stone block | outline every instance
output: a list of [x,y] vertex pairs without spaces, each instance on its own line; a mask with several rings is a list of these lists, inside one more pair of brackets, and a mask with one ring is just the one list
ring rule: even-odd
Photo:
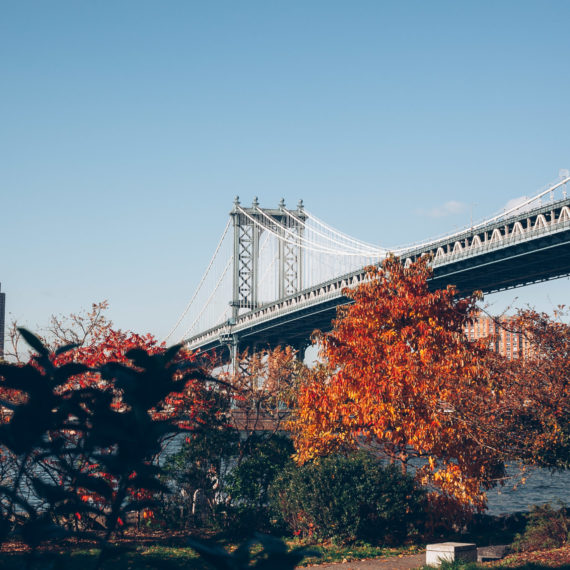
[[426,552],[426,565],[439,566],[444,561],[452,562],[454,561],[477,562],[477,548],[475,544],[471,543],[446,542],[427,545]]
[[511,550],[510,545],[492,545],[494,546],[481,547],[477,549],[477,562],[483,562],[496,561],[501,559],[505,557]]

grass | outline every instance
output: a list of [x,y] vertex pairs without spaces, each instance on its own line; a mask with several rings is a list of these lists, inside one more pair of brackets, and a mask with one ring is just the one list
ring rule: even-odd
[[[122,547],[118,548],[116,558],[107,560],[103,566],[104,570],[141,570],[161,568],[169,570],[211,570],[212,567],[201,560],[192,548],[181,546],[164,546],[155,545],[150,546]],[[295,540],[287,542],[290,548],[303,547],[320,553],[321,557],[310,557],[303,560],[303,565],[357,560],[389,556],[396,556],[419,553],[421,549],[417,546],[396,548],[376,546],[365,543],[357,543],[350,545],[336,545],[332,543],[311,544]],[[45,565],[51,556],[54,562],[54,568],[69,570],[94,570],[99,554],[99,549],[77,547],[72,550],[51,550],[42,552],[38,558]],[[25,567],[28,554],[24,552],[1,552],[0,557],[0,569],[13,570]],[[237,547],[236,543],[216,543],[231,551]]]
[[[137,546],[118,546],[115,558],[107,560],[103,566],[104,570],[149,570],[153,569],[176,570],[211,570],[211,566],[201,560],[192,548],[181,546],[141,545]],[[304,560],[304,565],[338,562],[393,556],[402,556],[422,552],[422,548],[418,546],[411,546],[395,548],[376,546],[365,543],[357,543],[349,545],[337,545],[332,543],[310,544],[296,540],[288,541],[289,548],[303,547],[321,552],[321,558],[311,557]],[[570,545],[563,548],[514,554],[497,563],[488,563],[484,565],[471,563],[443,563],[440,570],[481,570],[485,568],[495,568],[503,570],[538,570],[552,568],[570,570]],[[76,547],[70,550],[52,549],[41,553],[38,558],[44,569],[52,558],[54,563],[51,567],[55,570],[94,570],[100,550],[94,548]],[[26,567],[28,553],[19,552],[0,552],[0,569],[14,570]],[[226,541],[223,545],[228,550],[234,550],[238,544]]]
[[[314,557],[307,558],[303,561],[303,565],[350,561],[382,557],[389,557],[405,555],[416,554],[422,551],[421,547],[416,545],[410,546],[395,547],[375,546],[365,543],[358,543],[351,545],[343,546],[326,543],[327,544],[306,545],[302,545],[317,551],[322,555],[318,558]],[[299,545],[289,542],[290,547]]]

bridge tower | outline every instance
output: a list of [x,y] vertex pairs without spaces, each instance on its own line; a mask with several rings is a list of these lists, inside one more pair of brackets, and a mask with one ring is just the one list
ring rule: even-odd
[[278,285],[278,298],[283,298],[299,291],[303,288],[303,250],[301,246],[304,223],[306,217],[301,199],[296,210],[287,210],[283,198],[276,209],[263,209],[259,207],[258,198],[254,199],[251,208],[245,208],[240,205],[239,198],[235,198],[233,210],[229,213],[233,220],[234,236],[233,269],[232,319],[235,323],[241,309],[253,310],[259,307],[259,270],[260,238],[264,231],[272,232],[278,239],[277,279]]

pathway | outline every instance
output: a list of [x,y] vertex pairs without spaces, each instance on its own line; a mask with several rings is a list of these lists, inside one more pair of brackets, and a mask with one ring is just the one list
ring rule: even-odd
[[414,570],[425,565],[425,553],[420,554],[396,556],[373,559],[359,560],[337,563],[328,563],[320,565],[316,565],[311,567],[320,570]]

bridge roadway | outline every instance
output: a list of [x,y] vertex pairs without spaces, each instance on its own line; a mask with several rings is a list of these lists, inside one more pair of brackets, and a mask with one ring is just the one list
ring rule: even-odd
[[[484,226],[471,229],[406,250],[400,257],[407,264],[425,254],[433,256],[433,276],[430,280],[430,287],[435,289],[454,284],[460,293],[467,294],[477,289],[488,293],[570,275],[570,198],[565,198]],[[186,340],[188,347],[206,351],[228,347],[232,341],[238,340],[239,349],[273,346],[286,343],[300,349],[309,345],[311,333],[316,329],[329,330],[338,306],[350,302],[342,293],[343,288],[357,285],[365,279],[364,271],[359,270],[240,315],[235,323],[218,326]]]

